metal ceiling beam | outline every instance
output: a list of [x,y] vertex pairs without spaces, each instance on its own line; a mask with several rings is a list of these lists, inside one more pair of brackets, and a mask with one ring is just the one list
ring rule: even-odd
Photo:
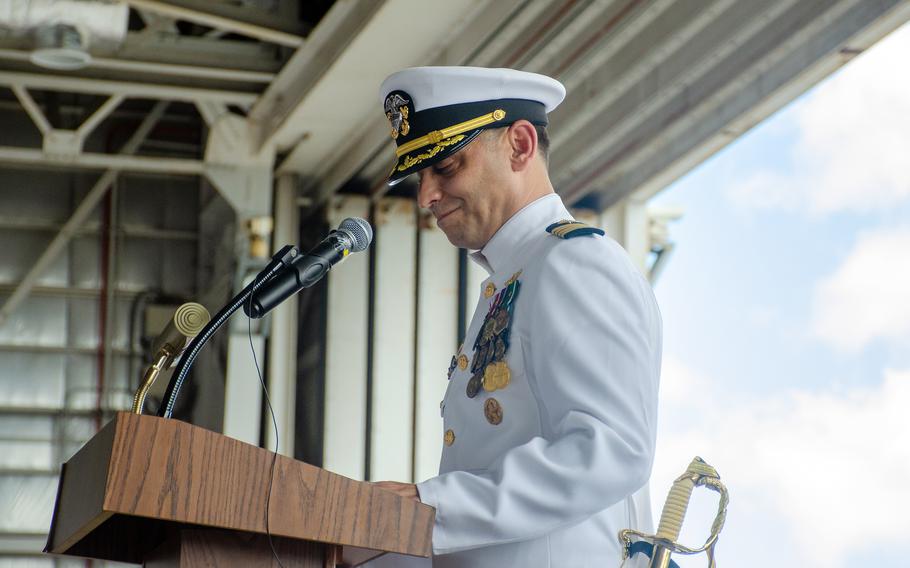
[[[636,14],[624,14],[628,21],[608,20],[601,29],[591,30],[580,47],[586,47],[589,52],[583,55],[574,46],[567,58],[560,58],[556,66],[564,71],[558,77],[567,85],[568,97],[552,115],[551,142],[555,154],[565,141],[571,138],[593,118],[602,113],[622,95],[635,91],[637,97],[648,97],[633,90],[647,75],[709,27],[720,15],[738,0],[724,0],[700,1],[693,7],[693,2],[658,0]],[[586,39],[601,36],[599,41],[591,42]]]
[[125,42],[114,50],[91,51],[93,55],[108,57],[124,60],[204,67],[274,73],[278,72],[284,63],[275,46],[256,42],[163,34],[150,35],[139,32],[128,32]]
[[[276,75],[272,73],[268,73],[238,69],[214,68],[201,66],[113,59],[102,57],[93,57],[91,61],[84,69],[89,70],[97,69],[104,70],[123,71],[125,76],[135,79],[136,74],[158,75],[176,77],[189,77],[197,79],[206,79],[228,81],[260,83],[270,83]],[[30,51],[0,48],[0,60],[6,60],[24,62],[30,62]]]
[[[300,173],[303,180],[324,175],[326,168],[348,151],[369,125],[381,115],[376,90],[383,78],[402,67],[425,64],[433,60],[458,37],[473,18],[476,11],[488,5],[491,0],[467,0],[434,4],[433,10],[414,11],[412,0],[387,0],[381,4],[360,32],[350,39],[348,47],[326,70],[319,70],[319,78],[301,100],[292,91],[283,95],[300,100],[282,126],[277,141],[280,149],[290,143],[297,143],[279,168],[279,173]],[[406,32],[402,29],[402,14],[409,14]],[[320,33],[321,23],[311,33],[311,41]],[[394,56],[390,56],[390,37],[394,37]]]
[[[0,307],[0,326],[9,316],[28,296],[34,286],[50,265],[59,255],[75,234],[81,225],[92,213],[97,205],[117,178],[119,171],[109,170],[103,174],[86,195],[71,216],[32,267],[22,279],[13,292]],[[136,152],[164,113],[167,103],[159,102],[152,109],[123,147],[122,155],[127,156]],[[0,157],[5,152],[0,148]]]
[[204,162],[198,160],[142,156],[134,156],[119,154],[81,153],[74,155],[57,155],[36,149],[4,146],[0,146],[0,163],[28,167],[56,167],[68,169],[88,169],[101,170],[108,169],[117,171],[177,175],[202,175],[206,173]]
[[[738,2],[708,20],[708,27],[700,25],[702,15],[713,12],[699,3],[681,2],[637,36],[636,41],[591,74],[590,84],[554,113],[554,149],[551,164],[555,174],[553,181],[567,197],[574,197],[585,178],[579,175],[593,162],[600,162],[616,148],[623,148],[642,137],[641,125],[666,106],[675,103],[689,105],[688,91],[715,68],[719,62],[738,53],[743,63],[755,54],[743,53],[742,46],[754,37],[764,36],[769,21],[776,19],[801,0],[778,0],[774,2]],[[732,80],[741,70],[730,67],[725,69],[721,79]],[[788,37],[792,29],[786,26],[780,32]],[[815,0],[814,9],[828,0]],[[607,81],[608,76],[615,78],[615,86]]]
[[0,71],[0,86],[12,87],[19,86],[30,88],[82,93],[120,95],[131,98],[167,100],[171,101],[178,100],[191,102],[200,101],[213,101],[248,107],[257,99],[256,93],[249,93],[199,88],[92,79],[57,75]]
[[156,13],[177,19],[198,23],[210,27],[294,48],[302,46],[306,38],[300,33],[289,32],[287,24],[275,19],[265,18],[261,15],[257,17],[258,22],[268,19],[267,24],[248,21],[254,13],[247,9],[238,9],[227,6],[219,6],[211,2],[203,2],[183,0],[179,1],[171,0],[166,2],[161,0],[119,0],[135,9]]
[[833,7],[833,12],[819,14],[817,21],[791,41],[782,41],[778,51],[746,71],[737,80],[707,99],[685,117],[674,123],[616,165],[617,175],[602,179],[595,183],[603,204],[613,203],[620,196],[634,193],[638,199],[647,199],[797,97],[892,31],[910,20],[910,2],[872,2],[862,1]]
[[[562,50],[548,50],[548,45],[562,37],[571,35],[575,29],[574,22],[579,19],[587,21],[599,10],[612,10],[614,2],[610,0],[589,0],[585,2],[574,0],[526,0],[510,2],[496,1],[476,13],[473,20],[439,52],[438,57],[425,63],[432,65],[451,65],[456,64],[495,67],[520,64],[534,59],[541,64],[549,64],[551,58]],[[380,198],[389,190],[385,180],[393,160],[384,117],[377,115],[376,119],[365,127],[363,137],[337,162],[327,169],[327,173],[312,182],[318,189],[315,201],[320,202],[337,190],[354,175],[366,182],[374,201]]]
[[[646,74],[577,131],[553,154],[554,182],[567,200],[574,201],[595,188],[604,207],[635,191],[652,178],[667,181],[665,169],[688,154],[699,161],[723,145],[711,135],[727,132],[722,138],[732,140],[739,132],[726,131],[728,126],[742,116],[752,114],[751,123],[758,119],[750,110],[761,106],[764,100],[775,97],[777,109],[814,83],[803,81],[798,90],[787,86],[796,76],[838,50],[843,43],[902,2],[896,0],[873,2],[858,0],[799,0],[777,1],[756,14],[757,3],[737,3],[714,20],[709,29],[703,31]],[[698,162],[687,160],[685,170]],[[684,170],[677,165],[674,170],[679,176]],[[786,97],[774,96],[780,90]]]
[[[337,191],[358,172],[374,186],[373,199],[379,199],[388,189],[383,182],[394,160],[391,144],[389,140],[387,119],[380,113],[376,114],[362,126],[360,137],[336,160],[326,165],[323,171],[316,174],[303,186],[303,190],[315,189],[314,203],[321,204]],[[527,3],[523,0],[497,0],[486,5],[483,9],[476,12],[472,21],[465,26],[461,34],[452,40],[432,59],[427,60],[427,65],[455,65],[476,64],[472,59],[485,49],[492,39],[504,34],[507,29],[513,39],[521,34],[514,31],[516,14],[521,13]],[[528,10],[536,14],[547,6],[549,2],[537,0],[532,5],[535,10]]]
[[303,101],[355,38],[383,5],[384,0],[354,0],[334,4],[310,35],[306,44],[294,54],[250,111],[249,118],[254,134],[254,147],[258,149],[272,145],[280,149],[285,149],[298,142],[303,133],[292,125],[297,122],[291,117],[300,107]]
[[[118,61],[122,63],[156,64],[204,68],[210,68],[214,71],[223,71],[276,74],[284,63],[277,46],[256,42],[178,35],[167,33],[128,32],[125,41],[120,46],[90,46],[90,52],[94,59]],[[15,52],[30,52],[34,43],[27,37],[0,37],[0,49]]]
[[26,88],[21,85],[11,85],[12,91],[41,134],[46,135],[52,131],[52,127],[47,119],[28,92]]
[[[590,0],[583,2],[572,0],[535,0],[530,2],[517,2],[504,12],[502,2],[497,2],[486,11],[478,14],[474,22],[467,26],[465,33],[451,42],[441,54],[446,57],[430,64],[461,64],[494,67],[527,65],[533,62],[537,65],[546,66],[553,64],[553,58],[562,56],[563,49],[549,49],[550,45],[565,46],[578,29],[578,20],[587,24],[598,21],[595,17],[601,10],[607,15],[617,9],[616,2],[609,0]],[[350,173],[368,182],[374,201],[389,191],[385,179],[393,161],[388,140],[384,133],[384,122],[380,116],[379,124],[373,127],[376,133],[382,132],[376,146],[372,146],[372,158],[358,171]],[[336,184],[337,169],[333,167],[322,194],[331,187],[334,192],[341,184]],[[463,60],[453,62],[448,52],[457,53]]]

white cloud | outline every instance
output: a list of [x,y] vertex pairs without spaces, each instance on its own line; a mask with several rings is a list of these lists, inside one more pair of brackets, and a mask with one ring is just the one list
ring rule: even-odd
[[759,171],[731,189],[731,199],[740,205],[755,208],[806,209],[816,215],[845,210],[872,210],[886,208],[910,197],[910,170],[907,166],[907,157],[910,153],[910,73],[898,71],[907,67],[906,54],[910,52],[910,24],[892,34],[853,61],[797,104],[792,113],[798,132],[798,139],[792,151],[794,173],[788,177]]
[[[697,453],[718,469],[730,492],[731,500],[726,528],[722,534],[718,563],[746,567],[773,565],[779,568],[846,567],[847,557],[875,546],[906,546],[907,528],[905,513],[910,507],[910,443],[910,417],[905,410],[910,406],[910,371],[885,371],[883,379],[877,386],[840,392],[807,392],[797,390],[744,401],[730,397],[722,383],[700,378],[696,383],[715,387],[691,391],[689,400],[662,398],[658,455],[652,482],[653,501],[660,504],[673,480]],[[683,539],[689,545],[703,542],[714,513],[715,501],[691,509]],[[695,373],[671,358],[661,382],[690,382]]]
[[814,299],[812,329],[815,335],[846,351],[858,351],[871,342],[878,339],[902,340],[910,338],[910,249],[910,227],[872,232],[860,236],[855,246],[838,269],[818,286]]

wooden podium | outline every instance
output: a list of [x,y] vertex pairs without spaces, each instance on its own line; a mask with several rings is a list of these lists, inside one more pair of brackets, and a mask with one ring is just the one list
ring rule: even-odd
[[[121,412],[63,466],[51,528],[45,552],[140,564],[152,567],[176,566],[185,567],[278,566],[266,537],[266,503],[273,453],[181,421]],[[283,566],[314,568],[355,566],[386,551],[426,557],[430,555],[434,508],[292,459],[278,455],[275,467],[269,513],[273,543]]]

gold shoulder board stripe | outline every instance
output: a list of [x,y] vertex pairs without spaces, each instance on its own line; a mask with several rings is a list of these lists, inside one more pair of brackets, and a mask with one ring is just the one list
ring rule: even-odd
[[603,230],[577,221],[569,220],[566,220],[554,223],[547,227],[546,231],[557,237],[564,239],[585,235],[605,235]]

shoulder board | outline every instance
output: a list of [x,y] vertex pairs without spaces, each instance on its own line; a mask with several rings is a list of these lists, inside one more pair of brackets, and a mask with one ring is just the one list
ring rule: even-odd
[[559,238],[566,239],[587,235],[599,235],[601,236],[605,234],[603,230],[574,220],[563,220],[552,224],[545,228],[547,232]]

